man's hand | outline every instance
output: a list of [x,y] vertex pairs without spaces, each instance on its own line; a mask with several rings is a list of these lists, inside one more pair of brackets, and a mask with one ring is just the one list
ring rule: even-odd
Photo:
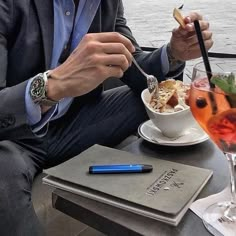
[[118,33],[112,32],[110,33],[97,33],[85,35],[81,42],[64,63],[50,72],[48,76],[52,77],[48,80],[48,97],[54,100],[59,100],[65,97],[73,97],[80,96],[89,92],[95,88],[106,79],[110,77],[114,77],[118,78],[122,77],[124,72],[128,69],[132,62],[132,54],[135,50],[130,40]]
[[199,21],[206,50],[208,50],[212,47],[213,43],[212,37],[212,33],[209,29],[209,24],[207,21],[203,20],[202,16],[195,12],[193,12],[188,16],[184,18],[186,25],[183,27],[180,26],[179,28],[173,30],[172,35],[170,42],[170,48],[172,56],[178,60],[180,60],[184,61],[197,58],[201,56],[201,53],[198,41],[193,22],[196,20],[200,20]]

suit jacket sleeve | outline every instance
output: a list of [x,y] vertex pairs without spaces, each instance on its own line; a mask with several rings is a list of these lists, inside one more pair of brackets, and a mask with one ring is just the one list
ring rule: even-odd
[[[122,0],[120,0],[120,4],[119,4],[116,22],[115,31],[116,31],[122,34],[131,40],[134,45],[136,49],[136,51],[133,55],[137,61],[142,67],[146,73],[154,75],[157,77],[158,81],[161,81],[165,79],[165,77],[162,70],[161,59],[161,55],[162,47],[150,53],[151,52],[143,52],[138,44],[134,38],[131,31],[126,24],[126,20],[124,17],[124,9],[123,5]],[[147,88],[146,80],[144,77],[133,64],[125,73],[123,79],[122,77],[122,81],[128,85],[135,91],[138,93],[141,93],[143,89]],[[179,70],[175,72],[172,72],[172,76],[174,76],[179,73]],[[182,68],[177,68],[182,70],[184,69]]]
[[27,121],[25,107],[25,90],[27,81],[21,83],[15,86],[7,87],[8,50],[7,51],[10,36],[11,26],[11,20],[13,16],[13,6],[11,5],[13,1],[0,1],[0,13],[1,17],[0,24],[0,140],[8,140],[28,138],[34,136],[31,130],[29,125],[27,125]]

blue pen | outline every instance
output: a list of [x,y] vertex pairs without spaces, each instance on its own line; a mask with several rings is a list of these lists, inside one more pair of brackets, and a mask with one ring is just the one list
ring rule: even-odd
[[140,164],[112,164],[108,165],[94,165],[89,167],[89,173],[92,174],[105,174],[122,173],[144,173],[151,172],[153,168],[152,165]]

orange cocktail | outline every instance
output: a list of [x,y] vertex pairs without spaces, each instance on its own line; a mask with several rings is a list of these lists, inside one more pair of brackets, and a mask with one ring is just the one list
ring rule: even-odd
[[231,152],[236,153],[236,95],[232,94],[230,95],[226,94],[223,90],[216,86],[213,88],[210,87],[207,77],[198,78],[192,82],[191,87],[191,91],[189,101],[192,113],[194,117],[198,122],[202,128],[206,131],[211,138],[218,146],[222,151],[227,152]]
[[[219,204],[217,203],[212,205],[207,208],[203,215],[203,221],[207,229],[214,234],[216,233],[210,225],[212,225],[216,222],[223,219],[227,219],[224,223],[226,228],[229,222],[236,227],[236,174],[234,165],[236,161],[236,78],[234,68],[236,68],[236,60],[232,62],[226,61],[212,63],[213,69],[211,72],[206,72],[202,62],[194,66],[189,97],[189,103],[192,114],[199,124],[206,132],[214,143],[222,150],[228,160],[230,173],[230,180],[231,200]],[[225,66],[229,66],[229,72],[226,73]]]

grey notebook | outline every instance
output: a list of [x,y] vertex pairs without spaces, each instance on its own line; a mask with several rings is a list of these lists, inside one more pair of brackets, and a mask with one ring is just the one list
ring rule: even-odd
[[[127,152],[98,145],[94,145],[82,153],[67,161],[55,167],[45,170],[45,173],[49,175],[43,179],[44,183],[96,200],[117,207],[148,217],[156,219],[173,225],[177,225],[187,210],[189,206],[196,197],[212,175],[212,171],[207,169],[200,168],[168,161],[162,160],[157,157],[138,156]],[[135,163],[148,164],[153,166],[153,171],[148,173],[104,174],[94,175],[88,173],[89,166],[93,165],[112,164],[133,164]]]

